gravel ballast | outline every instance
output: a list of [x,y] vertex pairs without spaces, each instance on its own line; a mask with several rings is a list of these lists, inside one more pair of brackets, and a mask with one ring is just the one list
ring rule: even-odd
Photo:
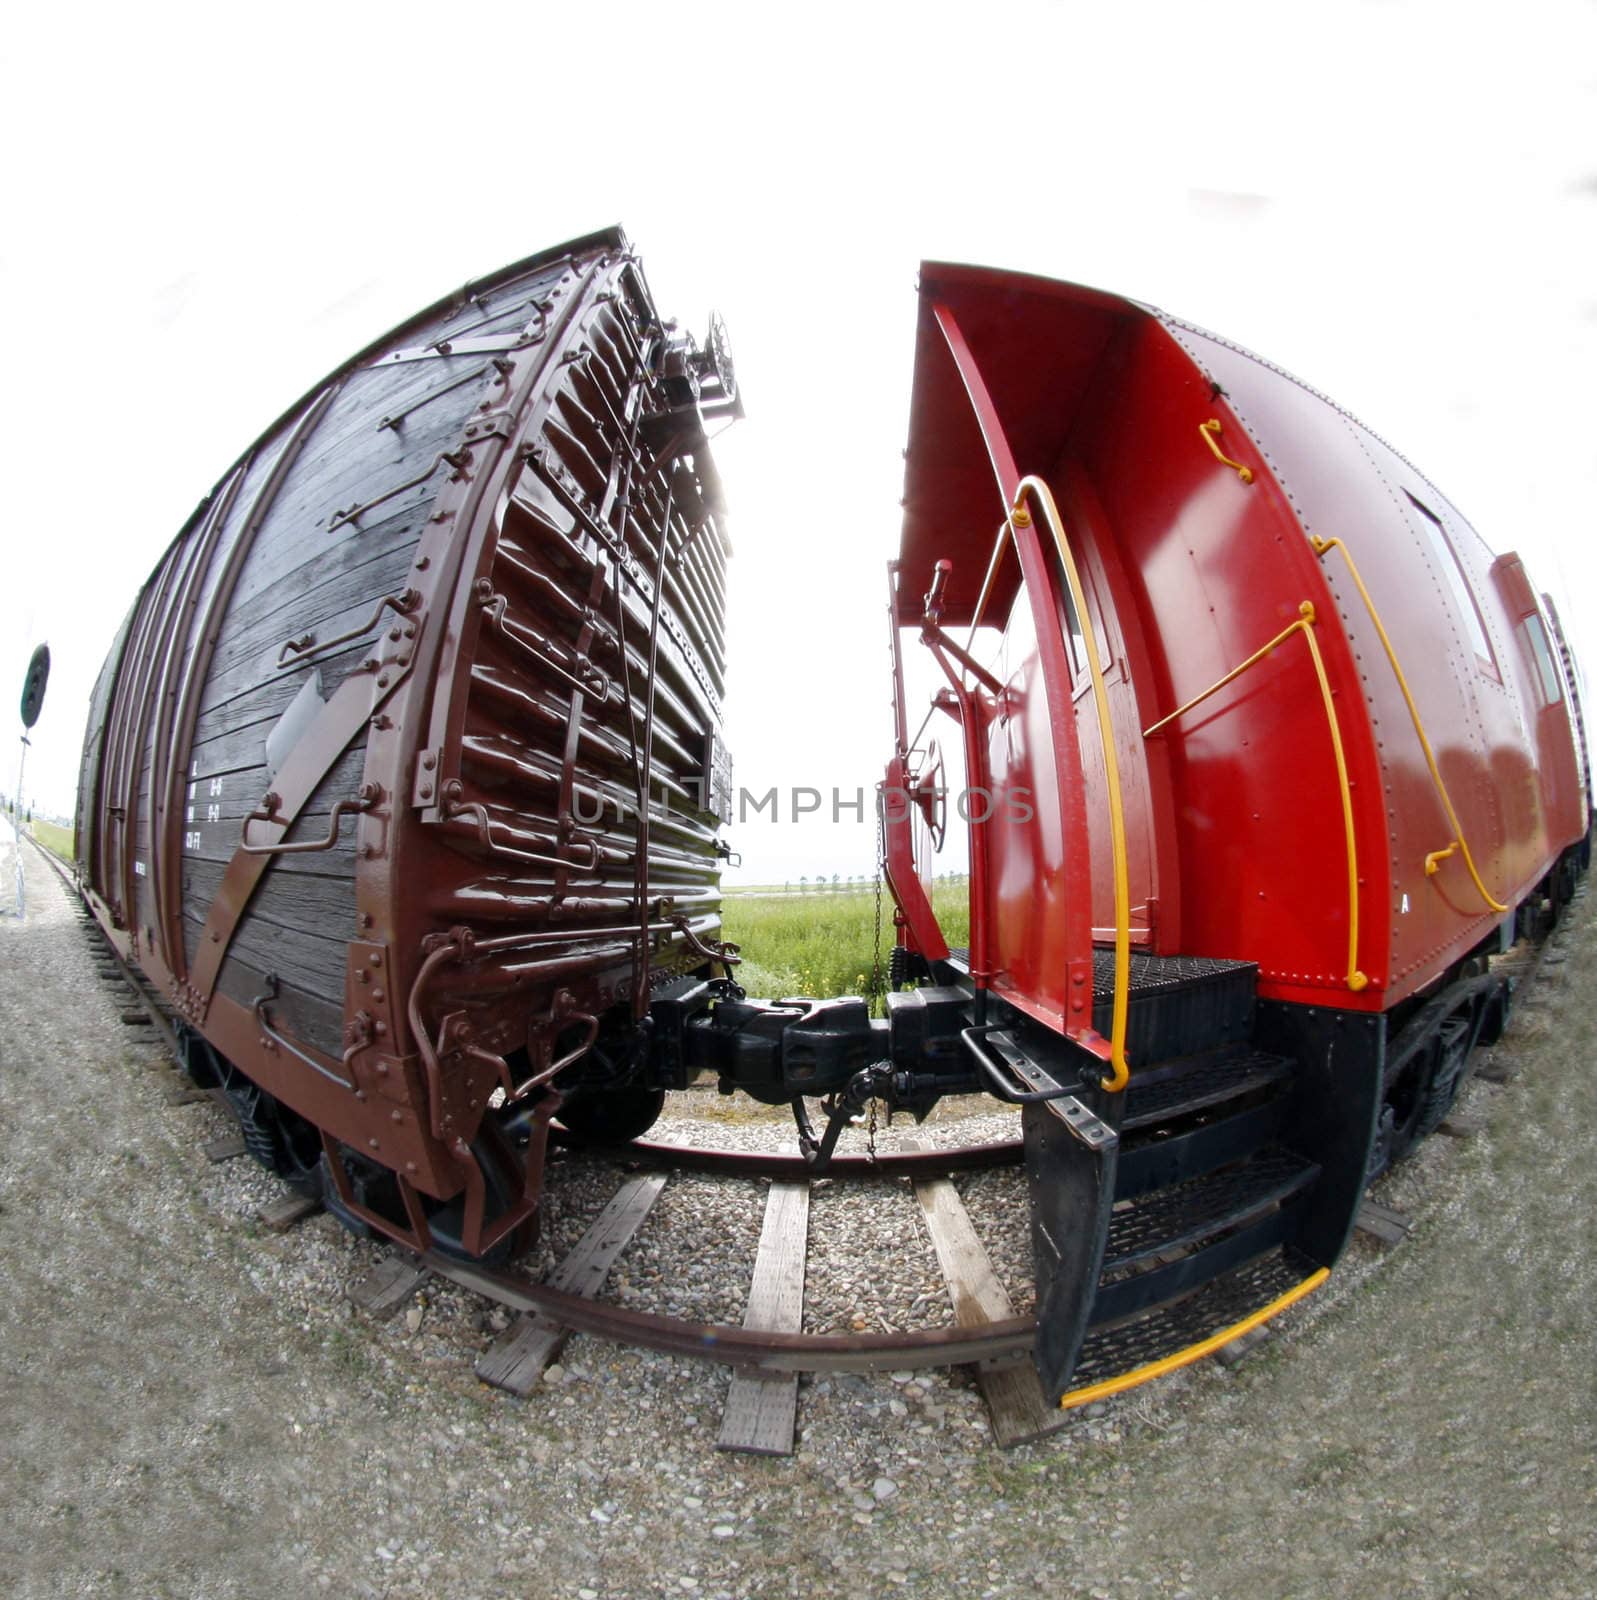
[[[971,1375],[963,1371],[803,1379],[794,1459],[735,1457],[715,1450],[726,1370],[576,1338],[526,1402],[479,1385],[471,1363],[509,1321],[501,1309],[436,1279],[386,1323],[355,1312],[346,1290],[388,1252],[319,1216],[278,1235],[257,1218],[282,1187],[245,1159],[212,1165],[201,1147],[228,1127],[211,1103],[182,1103],[181,1081],[154,1039],[123,1026],[60,882],[26,845],[28,917],[0,916],[0,1372],[0,1562],[16,1595],[257,1596],[285,1591],[376,1596],[873,1596],[1150,1595],[1590,1596],[1597,1568],[1592,1217],[1597,1205],[1594,1019],[1579,994],[1597,959],[1592,899],[1578,901],[1511,1026],[1460,1104],[1484,1126],[1473,1138],[1435,1138],[1375,1193],[1416,1220],[1407,1242],[1386,1250],[1360,1236],[1330,1281],[1234,1368],[1211,1362],[1094,1408],[1039,1445],[997,1452]],[[906,1181],[816,1184],[804,1324],[815,1331],[936,1325],[950,1318],[935,1259]],[[765,1191],[755,1179],[675,1176],[606,1285],[607,1296],[640,1308],[739,1322]],[[1032,1303],[1023,1181],[1015,1171],[956,1180],[1017,1311]],[[571,1247],[621,1182],[614,1167],[582,1155],[554,1163],[542,1241],[527,1266],[543,1272]],[[791,1125],[693,1094],[674,1097],[659,1136],[768,1149],[791,1143]],[[940,1140],[1008,1136],[1012,1113],[954,1105],[933,1129]]]

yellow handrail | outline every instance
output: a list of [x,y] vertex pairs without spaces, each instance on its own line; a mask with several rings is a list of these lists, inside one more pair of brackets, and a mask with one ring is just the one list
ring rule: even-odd
[[1026,527],[1031,519],[1025,503],[1029,493],[1036,496],[1055,543],[1081,625],[1097,715],[1104,762],[1109,805],[1115,903],[1115,972],[1111,1035],[1111,1074],[1102,1081],[1102,1087],[1110,1094],[1124,1090],[1130,1078],[1125,1052],[1129,996],[1129,878],[1123,805],[1108,702],[1096,637],[1079,573],[1065,537],[1059,511],[1047,483],[1030,474],[1020,481],[1010,516],[1015,527]]
[[1064,1394],[1059,1402],[1060,1409],[1072,1409],[1116,1394],[1196,1362],[1272,1319],[1319,1287],[1330,1275],[1329,1269],[1322,1267],[1291,1289],[1255,1312],[1228,1327],[1170,1355],[1110,1378]]
[[1307,643],[1321,692],[1338,774],[1345,838],[1348,887],[1348,944],[1346,985],[1354,993],[1366,988],[1369,979],[1357,966],[1358,934],[1358,868],[1350,785],[1339,723],[1323,659],[1313,630],[1317,620],[1313,602],[1305,601],[1299,606],[1299,618],[1212,685],[1143,731],[1146,739],[1222,689],[1296,633],[1301,633]]
[[1379,637],[1402,694],[1427,763],[1434,786],[1444,808],[1453,836],[1446,848],[1428,854],[1425,861],[1426,876],[1434,875],[1441,861],[1458,849],[1477,890],[1493,913],[1504,914],[1510,909],[1487,890],[1477,869],[1436,761],[1404,673],[1378,611],[1348,548],[1340,538],[1324,539],[1311,534],[1311,545],[1321,559],[1333,548],[1340,550]]

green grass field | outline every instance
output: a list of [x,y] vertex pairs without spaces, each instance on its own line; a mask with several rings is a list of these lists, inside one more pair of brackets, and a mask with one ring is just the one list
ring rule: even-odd
[[[873,982],[873,937],[876,904],[872,892],[729,897],[723,909],[723,936],[741,946],[744,958],[736,979],[751,995],[765,999],[800,994],[821,998],[847,994],[867,996],[878,1011],[885,988],[888,955],[893,943],[893,901],[884,886],[882,898],[881,979]],[[968,940],[968,883],[960,880],[934,886],[933,903],[949,945],[963,946]]]
[[[723,936],[741,946],[745,957],[736,978],[751,995],[768,998],[802,994],[822,998],[850,994],[866,996],[880,1012],[889,952],[893,943],[892,900],[884,885],[881,918],[881,981],[873,981],[874,896],[870,890],[846,892],[782,893],[780,885],[764,893],[757,889],[729,893],[723,912]],[[968,883],[962,879],[934,885],[933,903],[950,946],[968,943]],[[30,825],[35,839],[65,861],[73,860],[74,831],[37,819]]]
[[65,861],[70,862],[74,859],[75,831],[36,818],[30,826],[33,837],[41,844]]

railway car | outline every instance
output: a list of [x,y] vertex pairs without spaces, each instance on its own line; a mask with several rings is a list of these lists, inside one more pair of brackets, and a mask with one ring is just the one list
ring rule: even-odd
[[[1231,1329],[1282,1308],[1321,1280],[1345,1244],[1363,1187],[1446,1115],[1477,1043],[1497,1036],[1510,995],[1489,959],[1562,906],[1589,859],[1590,780],[1574,665],[1556,618],[1515,554],[1493,555],[1457,509],[1403,457],[1320,394],[1229,342],[1140,304],[1074,285],[937,263],[923,268],[901,546],[890,575],[897,740],[887,772],[888,869],[898,907],[900,969],[922,985],[889,1001],[922,1034],[951,1034],[991,1091],[1024,1104],[1039,1304],[1038,1365],[1049,1395],[1079,1402],[1201,1353]],[[926,878],[946,816],[944,763],[906,714],[905,644],[927,649],[945,678],[927,718],[946,723],[964,758],[972,889],[970,948],[950,950],[932,913]]]
[[621,1139],[649,1125],[664,1092],[639,1071],[651,996],[708,969],[719,925],[717,829],[731,782],[720,717],[726,533],[705,422],[739,412],[734,373],[718,326],[702,347],[661,320],[627,239],[616,229],[540,254],[441,301],[347,363],[260,436],[198,508],[139,595],[95,690],[79,790],[78,872],[106,932],[171,1002],[196,1078],[228,1090],[254,1152],[354,1224],[477,1255],[509,1252],[535,1221],[548,1119],[558,1105],[569,1128]]
[[[648,1130],[667,1090],[702,1078],[792,1110],[809,1170],[845,1170],[841,1134],[873,1100],[923,1117],[942,1095],[981,1091],[1020,1106],[1037,1278],[1036,1330],[1005,1328],[1005,1350],[1031,1345],[1046,1398],[1072,1404],[1171,1367],[1307,1293],[1337,1260],[1365,1183],[1436,1124],[1510,996],[1489,958],[1567,900],[1588,853],[1590,784],[1572,658],[1516,556],[1493,557],[1437,489],[1330,402],[1230,345],[1129,300],[1019,275],[934,264],[923,269],[901,550],[889,573],[895,729],[880,805],[897,934],[885,1017],[858,998],[751,1000],[720,932],[719,870],[732,783],[721,723],[726,522],[706,427],[743,410],[723,327],[697,342],[660,317],[627,239],[614,229],[545,252],[450,296],[353,358],[266,431],[212,490],[143,588],[96,687],[78,800],[79,883],[107,935],[168,1002],[193,1076],[226,1092],[253,1153],[358,1230],[489,1265],[512,1258],[536,1225],[551,1125],[573,1140],[626,1142]],[[927,892],[952,799],[938,740],[959,750],[972,886],[970,948],[949,948]],[[923,647],[946,680],[913,730],[904,658]],[[662,1347],[749,1353],[752,1337],[661,1325]],[[648,1331],[592,1310],[578,1326]]]

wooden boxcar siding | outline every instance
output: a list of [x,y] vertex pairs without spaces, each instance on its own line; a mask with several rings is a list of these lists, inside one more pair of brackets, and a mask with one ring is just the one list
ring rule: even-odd
[[[459,772],[466,802],[485,806],[497,848],[484,851],[476,823],[463,819],[443,824],[433,836],[463,857],[452,871],[427,871],[436,925],[635,927],[641,900],[690,917],[701,935],[718,931],[720,902],[715,846],[717,819],[701,781],[710,741],[719,737],[724,668],[724,544],[718,526],[700,515],[698,479],[625,437],[648,402],[641,347],[652,339],[638,304],[619,292],[595,313],[572,360],[541,400],[529,436],[535,443],[497,510],[474,589],[485,601],[469,615],[458,656],[467,669],[439,689],[458,699],[462,720],[458,746],[441,752],[440,770]],[[568,670],[580,654],[583,629],[592,632],[586,655],[609,679],[605,695],[588,694],[575,734],[576,838],[599,852],[596,865],[564,870],[517,856],[554,854],[559,846],[562,775],[571,723],[571,683],[525,648]],[[632,744],[643,742],[651,682],[653,710],[647,877],[637,879],[637,786]],[[588,962],[598,1005],[624,999],[629,971],[615,947]],[[648,642],[662,527],[667,527],[661,614],[651,673]],[[651,960],[656,973],[682,969],[683,956],[662,948]],[[486,605],[503,606],[504,628],[490,625]]]
[[[250,817],[273,787],[268,741],[278,732],[278,762],[320,707],[376,653],[397,615],[375,608],[414,582],[414,558],[471,416],[507,405],[508,383],[487,352],[448,349],[460,339],[559,332],[560,345],[530,399],[514,469],[498,499],[448,536],[483,551],[450,592],[432,594],[424,628],[454,641],[439,678],[411,686],[407,726],[431,703],[464,711],[443,765],[492,819],[491,849],[471,819],[442,816],[418,828],[402,774],[380,821],[345,826],[332,849],[270,859],[227,946],[215,993],[248,1011],[274,980],[273,1025],[336,1060],[342,1053],[360,883],[393,897],[394,990],[407,984],[422,933],[457,927],[636,927],[641,893],[654,915],[685,913],[701,937],[719,932],[715,809],[698,783],[720,740],[726,542],[702,497],[714,483],[707,459],[656,461],[639,434],[639,418],[663,404],[653,371],[661,331],[641,280],[608,243],[577,260],[562,256],[403,330],[311,394],[231,471],[166,554],[135,608],[123,659],[104,674],[109,738],[84,761],[131,793],[101,876],[109,905],[130,904],[135,944],[159,928],[157,860],[180,877],[181,961],[194,966],[210,910]],[[599,849],[596,867],[561,871],[520,858],[559,850],[562,771],[574,716],[569,681],[547,667],[582,654],[582,629],[593,632],[586,654],[611,680],[575,720],[575,794],[588,821],[578,832]],[[648,721],[649,629],[662,524],[669,522],[660,624],[653,655],[653,758],[647,867],[639,881],[633,748]],[[325,839],[335,806],[372,778],[363,728],[331,766],[285,838]],[[563,981],[585,972],[585,1003],[618,1004],[631,984],[628,944],[590,944]],[[521,1028],[549,1002],[536,960],[509,961],[493,984],[516,986]],[[597,265],[609,284],[569,326],[561,306]],[[652,952],[656,976],[699,963],[674,936]],[[157,828],[162,775],[176,763],[180,812]],[[484,590],[500,597],[521,644],[484,622]],[[192,739],[171,753],[157,729],[193,719]],[[373,860],[359,852],[383,828],[389,845]],[[501,1004],[500,1049],[519,1037]],[[315,647],[347,633],[357,636],[321,655]],[[309,652],[284,651],[310,635]],[[91,810],[118,803],[104,791]]]
[[[93,720],[138,768],[132,813],[115,832],[130,838],[134,867],[114,841],[109,873],[90,869],[95,888],[113,905],[123,901],[119,882],[131,875],[135,897],[131,926],[157,927],[153,775],[156,718],[142,711],[164,681],[173,700],[199,644],[191,631],[172,639],[174,603],[207,532],[207,511],[231,490],[230,508],[187,612],[194,624],[209,615],[237,541],[248,540],[205,674],[191,744],[175,754],[182,772],[181,899],[187,958],[192,961],[216,885],[239,843],[244,820],[271,788],[266,740],[313,674],[324,701],[367,655],[393,615],[386,612],[379,627],[305,666],[278,667],[284,643],[309,633],[324,641],[359,627],[383,597],[403,591],[425,516],[449,467],[437,457],[454,446],[469,415],[492,393],[498,374],[481,352],[358,367],[336,380],[322,415],[297,439],[303,419],[327,391],[318,391],[253,451],[236,485],[227,477],[167,553],[130,620],[135,649],[111,672]],[[281,980],[283,1000],[274,1014],[309,1041],[336,1054],[342,1046],[344,945],[353,934],[354,843],[348,829],[337,847],[327,853],[276,859],[242,917],[218,981],[219,991],[248,1005],[271,972]],[[482,304],[464,304],[404,333],[406,348],[425,346],[468,326],[473,337],[514,330],[565,269],[559,261],[491,292],[497,315],[486,318]],[[334,766],[288,836],[294,840],[324,837],[334,801],[359,791],[365,740],[357,739]],[[332,527],[338,513],[386,494],[414,477],[423,481],[361,517]],[[271,482],[291,441],[297,453],[278,483]],[[94,862],[92,825],[83,859]]]
[[[404,593],[425,518],[450,468],[439,456],[455,448],[468,417],[496,391],[498,374],[478,352],[357,368],[345,376],[324,415],[307,436],[254,539],[223,623],[221,646],[209,677],[190,761],[194,804],[205,807],[186,847],[185,917],[191,960],[219,878],[238,843],[244,818],[271,789],[265,741],[313,674],[324,702],[371,653],[395,617],[391,610],[349,644],[303,665],[278,666],[286,643],[312,634],[319,643],[362,627],[384,597]],[[273,1014],[299,1036],[335,1056],[341,1052],[347,941],[357,935],[354,904],[355,830],[346,823],[337,846],[327,852],[278,858],[263,876],[235,935],[217,982],[221,992],[248,1005],[262,990],[263,973],[276,974],[282,999]],[[334,804],[357,794],[364,778],[365,739],[356,738],[323,780],[286,838],[294,842],[326,837]],[[483,330],[481,307],[467,305],[406,336],[408,348],[426,346],[470,326],[474,335],[513,328],[502,321]],[[562,276],[564,265],[558,262],[493,294],[518,318]],[[339,514],[371,502],[418,477],[421,482],[335,528]]]
[[97,677],[91,696],[75,804],[75,856],[80,879],[91,884],[103,835],[102,819],[97,803],[107,740],[107,724],[119,667],[138,606],[136,600],[119,628],[107,657]]

